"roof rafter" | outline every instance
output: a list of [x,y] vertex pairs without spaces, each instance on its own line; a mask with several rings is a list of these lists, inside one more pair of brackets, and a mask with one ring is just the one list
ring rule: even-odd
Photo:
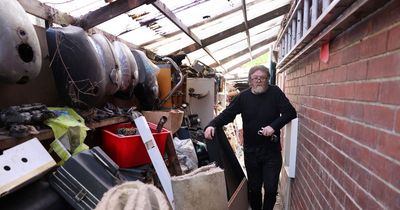
[[[209,18],[201,22],[196,23],[189,26],[187,27],[190,29],[195,28],[207,23],[217,20],[235,12],[241,10],[241,7],[239,6],[233,9],[217,15]],[[182,32],[179,30],[169,33],[165,34],[163,34],[163,38],[159,38],[140,44],[143,46],[150,45],[162,39],[171,37],[177,35]],[[264,0],[256,0],[246,4],[249,6],[251,6],[256,4],[262,1],[266,1]]]
[[[291,5],[287,4],[276,9],[259,16],[253,19],[248,22],[249,28],[251,28],[280,16],[286,14],[289,10]],[[207,46],[231,36],[232,36],[238,33],[245,31],[245,27],[244,24],[240,24],[233,27],[204,39],[202,41],[203,46]],[[192,44],[174,52],[169,53],[171,54],[175,54],[181,51],[188,53],[192,52],[201,48],[197,43],[193,44]]]
[[36,0],[18,0],[18,1],[27,13],[28,13],[37,17],[39,17],[45,20],[56,23],[60,25],[65,25],[74,24],[77,20],[72,16],[68,14],[61,12],[56,9],[55,9]]
[[[221,65],[222,64],[225,64],[239,57],[248,53],[248,49],[244,49],[244,50],[239,51],[231,55],[220,60]],[[274,36],[270,38],[269,38],[254,44],[254,45],[251,46],[251,50],[254,51],[258,49],[275,41],[276,41],[277,37],[278,36]],[[214,68],[217,67],[217,64],[215,63],[211,64],[209,66]]]
[[148,4],[154,2],[154,0],[117,0],[117,1],[109,3],[109,4],[94,11],[92,11],[84,15],[80,18],[78,20],[76,24],[83,28],[85,30],[87,30],[122,14],[127,12],[140,6],[144,4]]
[[[250,58],[246,59],[228,68],[225,73],[227,73],[234,70],[239,67],[243,65],[244,64],[245,64],[250,61]],[[269,48],[266,49],[258,53],[254,54],[254,58],[256,58],[268,52],[269,52]]]
[[[36,0],[18,0],[18,1],[27,13],[31,14],[32,15],[43,19],[47,21],[61,25],[65,26],[63,25],[75,24],[77,20],[76,18],[66,13],[60,11]],[[93,32],[100,33],[101,33],[111,40],[116,40],[120,41],[124,43],[128,46],[134,48],[140,48],[140,47],[119,38],[109,33],[102,30],[96,28],[92,28]]]
[[247,13],[246,0],[242,0],[242,8],[244,21],[245,31],[247,39],[248,49],[250,56],[251,59],[253,59],[252,54],[251,46],[251,42],[249,30],[249,26],[248,22]]
[[171,21],[179,28],[196,43],[199,47],[204,49],[211,58],[219,64],[221,65],[220,63],[204,45],[203,45],[201,40],[194,34],[192,32],[187,26],[183,24],[181,20],[177,18],[173,12],[167,8],[165,4],[158,0],[157,0],[151,4],[158,9],[161,12]]

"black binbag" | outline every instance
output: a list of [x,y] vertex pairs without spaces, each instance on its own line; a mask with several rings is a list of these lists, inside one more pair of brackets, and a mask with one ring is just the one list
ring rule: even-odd
[[123,182],[125,180],[119,176],[119,168],[117,164],[106,155],[100,147],[95,147],[91,149],[83,151],[76,155],[70,158],[52,174],[50,175],[49,180],[52,187],[72,206],[76,209],[94,209],[99,201],[100,201],[104,193],[114,186]]

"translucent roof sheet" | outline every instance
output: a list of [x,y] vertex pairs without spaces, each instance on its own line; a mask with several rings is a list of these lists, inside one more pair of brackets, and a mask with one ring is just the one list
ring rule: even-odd
[[[284,14],[279,15],[261,23],[252,20],[276,9],[289,4],[291,0],[249,0],[245,1],[239,0],[156,0],[161,3],[184,25],[190,30],[192,38],[183,32],[176,24],[167,17],[152,3],[142,5],[106,21],[95,27],[127,41],[135,45],[152,51],[160,55],[167,55],[184,50],[188,58],[184,61],[189,64],[196,60],[200,60],[205,64],[214,66],[217,70],[232,71],[236,68],[237,64],[254,59],[254,56],[267,51],[269,42],[263,45],[263,41],[272,39],[277,36]],[[39,1],[68,14],[77,18],[116,2],[108,0],[39,0]],[[244,14],[242,2],[246,2],[247,23],[253,23],[249,29],[249,38],[244,29]],[[251,58],[248,43],[248,38],[252,47]],[[200,39],[201,46],[195,44]],[[229,33],[234,27],[235,31]]]

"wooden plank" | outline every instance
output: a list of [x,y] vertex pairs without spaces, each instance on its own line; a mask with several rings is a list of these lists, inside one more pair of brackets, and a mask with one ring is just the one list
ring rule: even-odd
[[286,33],[285,36],[285,52],[283,56],[284,57],[287,53],[289,51],[288,48],[288,41],[289,43],[288,37],[288,33]]
[[336,19],[348,6],[354,2],[354,0],[344,0],[338,1],[340,0],[333,2],[332,2],[328,10],[324,11],[308,31],[307,34],[302,37],[303,38],[299,40],[298,39],[296,44],[292,47],[284,58],[280,60],[276,68],[280,68],[288,62],[294,55],[291,54],[296,54],[300,49],[300,44],[303,43],[308,43],[313,39],[314,35],[318,34],[327,27],[325,26],[330,23]]
[[18,1],[27,13],[51,22],[61,25],[66,25],[73,24],[77,21],[76,20],[75,18],[65,13],[59,11],[49,6],[42,3],[37,0],[18,0]]
[[[293,19],[295,19],[296,12],[302,5],[303,0],[299,0],[296,4],[294,8],[293,6],[290,10],[289,17],[286,21],[286,25],[284,27],[278,35],[278,41],[282,39],[283,35],[288,32],[291,28],[292,27],[289,27],[292,22]],[[290,50],[290,47],[289,48]]]
[[194,41],[201,46],[202,46],[202,43],[200,39],[178,18],[175,15],[171,10],[169,10],[165,4],[158,0],[157,0],[152,3],[152,5],[155,7],[162,13],[179,28]]
[[293,49],[296,44],[296,20],[294,19],[292,19],[291,27],[292,29],[291,36],[292,34],[291,39],[291,47],[289,48]]
[[231,210],[245,210],[249,208],[248,197],[247,182],[246,178],[243,178],[241,182],[232,196],[228,203],[228,209]]
[[[32,15],[43,19],[48,21],[52,23],[58,24],[63,26],[68,25],[72,25],[76,24],[77,20],[76,18],[68,14],[61,12],[60,11],[56,9],[46,5],[36,0],[18,0],[18,1],[22,6],[25,10],[28,13]],[[116,40],[120,41],[124,43],[131,48],[138,49],[139,49],[139,47],[117,37],[111,34],[96,28],[92,28],[89,33],[100,33],[104,35],[111,41]],[[144,50],[146,49],[141,49]]]
[[[7,135],[8,132],[3,130],[0,135],[0,150],[1,150],[12,147],[19,144],[36,137],[40,140],[46,140],[53,139],[54,135],[51,129],[45,128],[47,129],[41,129],[38,134],[33,135],[29,135],[25,137],[17,138],[11,137]],[[118,123],[127,122],[129,118],[125,117],[114,117],[106,119],[96,122],[87,123],[87,127],[91,129],[93,129],[110,125]]]
[[291,43],[292,37],[291,39],[292,34],[291,36],[292,27],[288,27],[290,28],[287,30],[288,43],[287,44],[287,52],[289,52],[291,48]]
[[77,25],[81,27],[85,30],[89,29],[104,22],[122,14],[127,12],[144,4],[152,3],[155,0],[119,0],[112,2],[107,5],[89,13],[84,15],[80,18],[77,21],[75,25]]
[[242,10],[244,19],[245,33],[246,34],[249,54],[251,59],[253,59],[252,54],[251,46],[251,42],[249,30],[249,27],[247,15],[247,10],[246,1],[244,0],[242,0]]
[[310,0],[304,0],[303,11],[303,28],[302,33],[303,31],[303,35],[305,35],[309,27],[309,22],[310,18],[309,16],[310,4]]
[[179,28],[197,44],[196,46],[199,46],[204,49],[209,56],[224,69],[224,67],[220,64],[219,60],[214,57],[211,51],[206,48],[207,47],[203,45],[201,40],[193,33],[192,34],[191,30],[178,19],[173,12],[168,9],[165,4],[158,0],[157,0],[151,4],[155,7],[162,13]]
[[328,6],[329,8],[330,0],[322,0],[322,11],[323,11],[327,10]]
[[279,51],[279,55],[278,60],[282,58],[284,54],[285,50],[285,43],[284,45],[285,41],[285,37],[283,37],[280,44],[280,49],[282,50]]
[[295,55],[296,56],[292,55],[293,59],[289,59],[287,63],[278,68],[278,72],[283,72],[295,62],[307,55],[318,47],[327,40],[331,40],[339,34],[344,30],[350,27],[362,18],[366,17],[368,14],[376,10],[391,0],[373,1],[375,0],[358,0],[352,4],[344,11],[340,13],[341,15],[327,27],[326,27],[324,31],[316,37],[310,42],[305,46],[301,48],[300,52]]
[[179,161],[177,157],[175,147],[173,143],[173,141],[172,134],[167,136],[169,137],[168,138],[166,144],[166,150],[165,150],[168,157],[168,169],[171,175],[176,176],[182,175],[183,174],[180,165]]
[[312,0],[312,4],[311,17],[311,24],[309,25],[313,25],[317,19],[318,15],[318,0]]
[[7,131],[6,133],[2,132],[3,134],[0,135],[0,150],[2,150],[15,146],[33,138],[37,138],[40,140],[44,140],[54,138],[54,137],[53,133],[51,129],[43,129],[39,131],[39,134],[33,135],[29,135],[25,137],[17,138],[12,137],[8,136]]
[[101,127],[107,126],[110,125],[124,122],[128,122],[129,121],[128,117],[124,117],[120,116],[121,117],[113,117],[109,118],[94,122],[89,122],[85,125],[91,129],[95,129]]
[[296,33],[297,31],[296,36],[296,40],[300,40],[303,34],[302,32],[303,24],[302,19],[303,15],[303,11],[299,9],[297,12],[297,26]]

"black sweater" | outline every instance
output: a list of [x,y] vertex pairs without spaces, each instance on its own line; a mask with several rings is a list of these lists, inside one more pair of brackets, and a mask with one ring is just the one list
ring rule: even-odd
[[244,144],[244,148],[253,148],[263,146],[270,149],[281,149],[280,142],[276,143],[271,142],[269,137],[263,136],[256,134],[261,127],[270,126],[275,130],[274,134],[280,137],[280,129],[297,116],[297,112],[291,104],[285,95],[278,86],[269,85],[268,90],[264,93],[256,95],[251,92],[250,88],[243,91],[233,99],[233,100],[225,110],[210,122],[208,126],[221,127],[233,121],[237,114],[242,114]]

